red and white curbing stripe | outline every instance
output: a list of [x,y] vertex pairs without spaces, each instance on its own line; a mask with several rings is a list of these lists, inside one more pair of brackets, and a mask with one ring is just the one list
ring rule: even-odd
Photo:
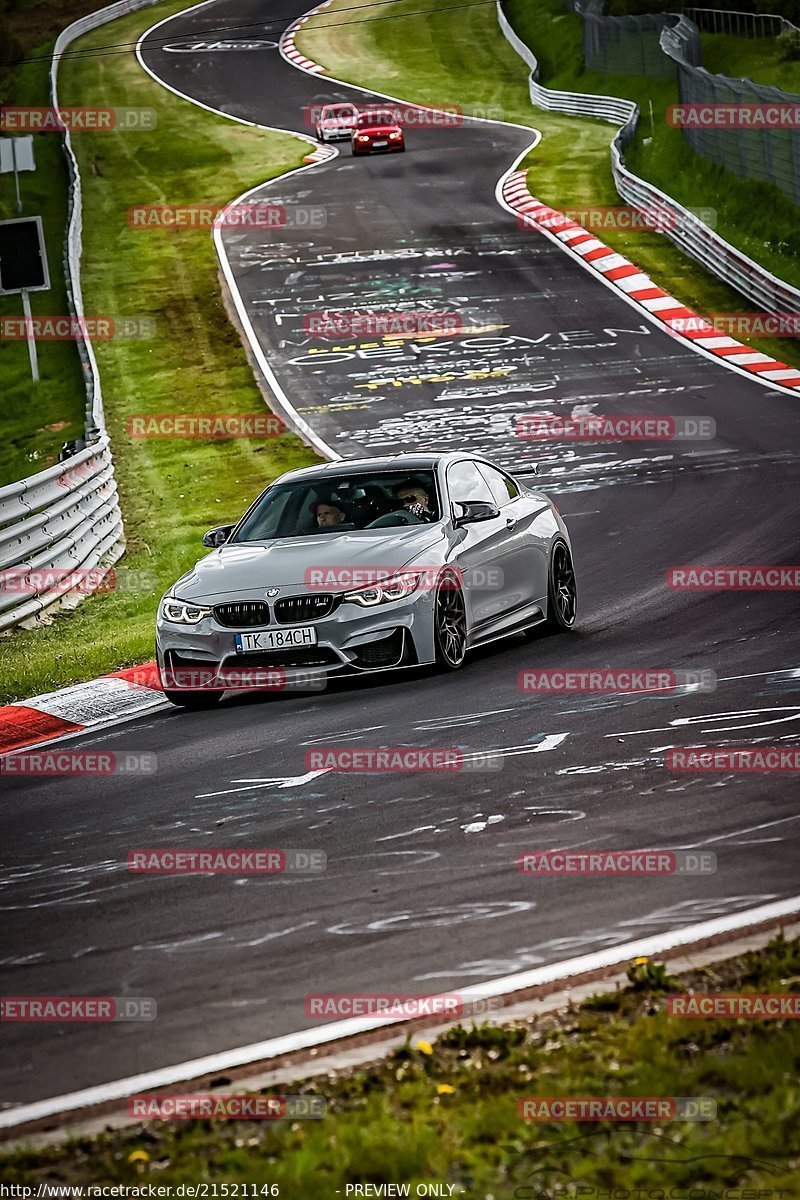
[[303,158],[303,163],[314,163],[328,160],[337,156],[337,151],[332,147],[325,145],[319,147],[311,153]]
[[670,333],[745,371],[786,388],[800,390],[800,370],[760,352],[724,334],[659,287],[645,274],[625,257],[615,252],[577,222],[537,200],[529,191],[526,170],[518,170],[510,173],[503,185],[503,198],[510,207],[518,211],[528,223],[552,234],[568,249],[662,323]]
[[[311,74],[321,75],[327,71],[325,67],[308,58],[297,50],[295,43],[296,36],[302,27],[314,14],[330,5],[333,0],[325,0],[308,13],[291,23],[279,40],[279,48],[281,55],[293,65]],[[336,156],[336,150],[331,147],[322,145],[303,159],[304,163],[312,163],[324,161]]]
[[120,718],[134,716],[166,704],[155,661],[135,667],[131,667],[100,678],[0,708],[0,755],[12,752],[116,721]]
[[295,46],[295,38],[302,27],[315,13],[329,6],[332,0],[323,0],[323,2],[306,14],[297,19],[289,25],[279,40],[279,52],[292,63],[310,73],[319,75],[325,73],[326,68],[300,53]]

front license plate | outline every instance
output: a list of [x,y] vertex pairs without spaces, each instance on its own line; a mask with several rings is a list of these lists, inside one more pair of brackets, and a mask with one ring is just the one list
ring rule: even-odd
[[387,147],[388,143],[386,140],[377,140],[372,143],[374,147],[379,148]]
[[239,633],[235,635],[237,653],[244,653],[256,651],[268,651],[290,647],[303,647],[317,644],[317,630],[313,627],[298,627],[289,629],[273,630],[254,633]]

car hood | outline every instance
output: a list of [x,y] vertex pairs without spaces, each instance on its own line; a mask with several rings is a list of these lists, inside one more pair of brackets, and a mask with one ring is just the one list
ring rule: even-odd
[[[305,591],[310,569],[322,569],[326,583],[332,573],[343,572],[342,591],[356,585],[347,581],[350,570],[395,570],[407,566],[433,567],[442,562],[446,538],[442,526],[425,525],[406,527],[393,532],[376,530],[374,536],[364,532],[345,532],[338,534],[314,534],[260,543],[239,543],[223,546],[203,558],[169,590],[183,600],[219,602],[222,597],[260,598],[271,587],[287,588],[287,594]],[[323,587],[317,581],[312,590],[339,590],[335,586]]]

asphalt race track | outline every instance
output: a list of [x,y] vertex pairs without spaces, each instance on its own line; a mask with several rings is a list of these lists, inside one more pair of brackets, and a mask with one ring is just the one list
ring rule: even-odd
[[[2,1075],[6,1101],[26,1102],[306,1027],[304,996],[310,992],[437,992],[746,908],[797,891],[798,812],[796,777],[764,774],[678,775],[666,770],[663,751],[670,746],[798,745],[797,594],[677,592],[665,586],[666,568],[687,563],[797,563],[800,519],[797,400],[714,364],[661,332],[535,231],[523,231],[495,199],[496,183],[534,137],[530,130],[467,121],[457,128],[409,129],[406,154],[353,160],[345,143],[337,158],[264,187],[253,199],[323,210],[324,226],[225,232],[226,251],[254,329],[284,391],[317,434],[344,457],[418,448],[475,448],[521,471],[536,460],[572,531],[580,592],[579,629],[569,637],[507,642],[475,655],[457,676],[422,674],[336,686],[314,695],[231,698],[212,713],[159,713],[70,744],[157,753],[155,779],[10,780],[0,819],[5,862],[2,897],[4,992],[19,995],[70,994],[155,997],[159,1019],[146,1025],[17,1025],[6,1030]],[[175,89],[236,117],[305,133],[304,106],[348,96],[348,88],[300,73],[272,50],[191,54],[160,49],[167,33],[179,43],[213,27],[256,38],[264,4],[222,0],[163,25],[141,52],[149,69]],[[718,431],[711,441],[537,447],[514,434],[518,414],[588,411],[712,417]],[[129,848],[162,847],[293,847],[327,852],[325,874],[272,878],[134,876],[124,868]],[[704,848],[717,854],[716,874],[683,877],[535,879],[517,873],[521,849]],[[358,305],[426,308],[465,315],[465,336],[386,344],[330,343],[303,333],[307,313]],[[536,696],[518,690],[518,673],[525,667],[654,667],[717,672],[716,692],[689,688],[660,694]],[[306,750],[341,745],[443,747],[501,754],[502,771],[372,776],[308,772]]]

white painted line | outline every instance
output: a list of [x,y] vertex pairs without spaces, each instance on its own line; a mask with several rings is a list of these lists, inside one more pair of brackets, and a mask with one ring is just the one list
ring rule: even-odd
[[[314,1047],[381,1028],[402,1024],[403,1018],[350,1018],[203,1057],[0,1112],[0,1128],[11,1128],[139,1094]],[[457,989],[459,995],[464,1001],[509,993],[557,983],[639,957],[657,956],[675,948],[721,936],[733,931],[794,915],[800,912],[800,895],[750,909],[566,960]]]

